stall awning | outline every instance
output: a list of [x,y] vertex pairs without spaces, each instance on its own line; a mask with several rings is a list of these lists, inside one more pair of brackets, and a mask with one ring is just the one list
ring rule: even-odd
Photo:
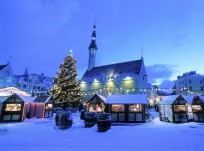
[[107,104],[145,104],[149,103],[147,101],[147,95],[143,94],[129,94],[127,95],[109,95],[107,98]]

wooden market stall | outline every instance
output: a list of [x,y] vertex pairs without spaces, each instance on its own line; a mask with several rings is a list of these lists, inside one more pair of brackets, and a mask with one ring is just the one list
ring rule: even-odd
[[107,112],[111,113],[112,121],[113,122],[122,122],[129,123],[144,122],[146,121],[146,117],[145,116],[147,111],[145,106],[147,105],[147,96],[143,94],[133,94],[123,95],[117,94],[119,95],[109,95],[107,98]]
[[103,112],[105,111],[105,107],[106,101],[107,100],[104,96],[96,94],[91,98],[91,99],[86,102],[86,112]]
[[162,99],[159,103],[159,109],[160,119],[161,121],[172,122],[177,123],[188,122],[188,102],[180,95],[170,95],[172,96],[167,96]]
[[33,118],[34,117],[38,118],[51,117],[53,116],[53,110],[52,112],[53,106],[53,102],[51,98],[52,97],[44,96],[37,96],[33,101],[29,103],[29,118]]
[[193,116],[193,121],[196,122],[204,122],[204,96],[202,95],[200,96],[194,96],[190,103],[191,103],[191,108]]
[[204,97],[203,95],[197,96],[199,95],[194,95],[196,96],[192,96],[192,98],[188,98],[191,96],[184,96],[184,97],[188,102],[190,107],[190,111],[189,114],[192,114],[193,118],[192,118],[194,122],[204,122]]
[[14,93],[14,94],[11,95],[5,98],[1,99],[1,109],[0,113],[1,111],[0,121],[3,122],[20,122],[24,120],[25,114],[24,114],[27,108],[24,106],[24,102],[22,98],[18,95]]

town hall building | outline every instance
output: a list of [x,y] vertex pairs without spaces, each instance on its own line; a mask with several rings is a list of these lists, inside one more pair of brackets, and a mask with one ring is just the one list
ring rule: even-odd
[[89,49],[89,53],[88,68],[84,74],[80,82],[80,86],[83,99],[87,100],[91,98],[94,94],[98,94],[102,95],[106,97],[111,94],[146,94],[147,88],[147,76],[143,57],[140,58],[142,59],[136,60],[106,65],[100,66],[96,66],[96,56],[97,52],[96,35],[96,27],[94,24],[93,29],[91,42],[88,49]]

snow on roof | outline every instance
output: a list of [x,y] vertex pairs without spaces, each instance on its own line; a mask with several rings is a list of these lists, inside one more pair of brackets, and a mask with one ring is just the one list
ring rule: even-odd
[[173,104],[173,102],[181,95],[169,95],[171,96],[166,96],[163,98],[162,99],[159,103],[160,104]]
[[113,76],[117,76],[123,73],[130,73],[139,75],[141,66],[142,64],[142,59],[138,60],[131,61],[118,63],[106,65],[96,67],[92,68],[89,72],[88,69],[84,74],[82,78],[82,80],[90,79],[95,78],[100,78]]
[[2,103],[9,97],[0,97],[0,103]]
[[98,97],[106,103],[107,102],[107,98],[101,95],[96,94]]
[[34,101],[35,97],[25,96],[23,96],[19,94],[13,93],[15,94],[11,94],[10,96],[2,97],[0,97],[0,103],[2,103],[7,100],[7,98],[11,97],[13,95],[16,95],[26,103],[29,103]]
[[25,96],[30,96],[30,94],[26,93],[26,92],[19,89],[15,87],[7,87],[5,88],[1,88],[0,91],[0,96],[9,96],[15,93],[15,94],[19,94]]
[[147,101],[147,95],[143,94],[129,94],[127,95],[109,95],[107,98],[107,104],[145,104],[149,103]]

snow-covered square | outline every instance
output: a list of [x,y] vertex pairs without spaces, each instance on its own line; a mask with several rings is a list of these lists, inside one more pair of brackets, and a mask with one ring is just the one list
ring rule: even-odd
[[35,119],[26,119],[25,121],[16,123],[0,123],[0,151],[20,151],[24,150],[29,151],[132,151],[160,151],[158,150],[165,151],[204,151],[204,145],[203,141],[204,137],[204,123],[194,123],[196,122],[178,124],[162,122],[159,120],[158,113],[154,111],[150,111],[153,118],[151,122],[147,123],[129,124],[112,124],[111,128],[106,132],[100,133],[97,129],[97,125],[91,128],[85,128],[83,120],[80,120],[80,112],[73,113],[73,124],[71,128],[64,130],[60,130],[55,124],[55,120],[53,115],[53,118]]

